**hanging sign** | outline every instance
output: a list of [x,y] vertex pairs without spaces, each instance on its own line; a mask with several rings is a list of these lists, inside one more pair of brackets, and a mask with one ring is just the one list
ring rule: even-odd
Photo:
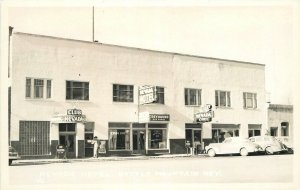
[[211,122],[213,117],[214,117],[214,112],[210,109],[212,109],[212,105],[208,104],[206,104],[205,107],[202,108],[203,111],[201,112],[199,112],[194,115],[195,117],[195,121],[198,122],[204,123],[205,122]]
[[156,89],[156,87],[154,86],[143,86],[139,88],[139,104],[147,104],[152,103],[157,100]]

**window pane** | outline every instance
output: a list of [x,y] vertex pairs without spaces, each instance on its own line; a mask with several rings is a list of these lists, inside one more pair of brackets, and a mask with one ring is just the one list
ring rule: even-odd
[[226,106],[226,93],[222,91],[220,93],[220,106]]
[[227,92],[227,107],[231,107],[231,103],[230,92]]
[[196,90],[194,89],[190,89],[190,96],[189,101],[190,99],[190,105],[196,105],[196,99],[197,95],[196,94]]
[[51,80],[47,80],[47,98],[51,98]]
[[130,149],[130,131],[126,129],[110,129],[109,132],[109,149],[112,150],[126,150]]
[[37,98],[43,98],[43,87],[44,83],[43,85],[43,80],[38,79],[34,79],[34,97]]
[[219,106],[219,91],[215,91],[215,106]]
[[31,79],[26,79],[26,97],[31,97]]
[[131,85],[118,85],[114,84],[113,87],[113,101],[120,102],[133,102],[133,86]]
[[149,132],[149,148],[152,149],[163,149],[167,148],[167,136],[166,129],[151,129],[147,132]]
[[87,82],[83,82],[67,81],[66,95],[66,99],[83,100],[89,100],[89,83]]

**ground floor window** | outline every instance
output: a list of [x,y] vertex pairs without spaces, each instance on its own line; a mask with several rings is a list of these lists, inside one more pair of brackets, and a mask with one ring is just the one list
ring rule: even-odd
[[270,135],[273,136],[278,136],[278,127],[271,127],[270,130]]
[[224,141],[226,139],[224,138],[233,137],[238,137],[239,135],[239,129],[229,129],[223,128],[220,128],[216,129],[212,129],[212,141],[215,143],[220,143]]
[[151,149],[166,149],[167,147],[167,125],[165,124],[148,124],[148,148]]
[[248,137],[256,136],[260,136],[261,134],[261,124],[249,124],[248,127]]
[[282,122],[281,125],[281,136],[289,136],[289,123],[287,122]]
[[20,136],[20,155],[26,155],[30,156],[39,155],[46,155],[50,154],[50,140],[49,136],[50,130],[50,122],[48,121],[20,121],[19,138]]
[[129,150],[130,148],[130,128],[129,130],[130,124],[128,123],[109,123],[109,150]]
[[251,129],[249,130],[248,131],[248,135],[249,137],[256,136],[260,136],[261,134],[261,130],[259,129]]

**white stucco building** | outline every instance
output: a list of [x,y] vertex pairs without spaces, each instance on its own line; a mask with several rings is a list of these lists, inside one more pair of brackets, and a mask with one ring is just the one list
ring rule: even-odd
[[[265,133],[268,128],[267,123],[267,107],[265,99],[265,66],[261,64],[204,57],[126,47],[21,33],[13,33],[10,42],[10,87],[11,91],[10,136],[11,145],[15,147],[23,157],[56,157],[56,146],[60,144],[68,147],[68,157],[92,157],[93,147],[88,141],[96,135],[101,141],[104,155],[119,154],[147,154],[166,153],[177,154],[186,152],[185,145],[186,141],[190,142],[192,147],[198,145],[203,148],[210,141],[221,142],[225,135],[246,137]],[[139,105],[139,88],[146,85],[154,86],[156,90],[158,99],[152,104]],[[211,122],[201,123],[196,123],[194,116],[207,104],[211,104],[214,115]]]

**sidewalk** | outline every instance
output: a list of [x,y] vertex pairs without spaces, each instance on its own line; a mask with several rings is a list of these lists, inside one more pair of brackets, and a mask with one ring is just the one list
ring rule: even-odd
[[173,155],[164,155],[148,156],[144,155],[138,156],[128,156],[124,157],[116,156],[103,157],[93,158],[82,158],[62,159],[39,159],[19,160],[15,160],[14,163],[59,163],[82,162],[89,162],[108,161],[116,161],[135,160],[140,160],[159,159],[164,159],[190,157],[204,157],[207,155],[203,154],[196,155],[184,154],[175,154]]

